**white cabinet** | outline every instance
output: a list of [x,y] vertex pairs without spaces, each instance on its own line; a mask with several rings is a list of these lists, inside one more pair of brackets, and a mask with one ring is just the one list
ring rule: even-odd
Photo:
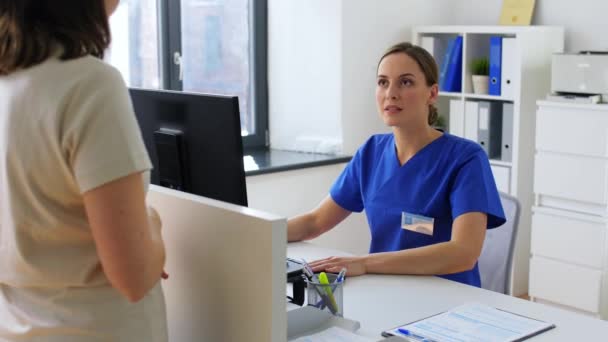
[[535,204],[532,217],[531,263],[530,274],[530,295],[533,300],[557,304],[588,313],[608,320],[608,125],[608,104],[588,105],[539,101],[536,126],[536,147],[534,181]]
[[[450,133],[478,141],[482,141],[477,129],[482,126],[483,111],[479,108],[489,108],[487,102],[492,106],[501,108],[503,117],[509,115],[509,120],[503,120],[501,134],[501,154],[490,159],[490,163],[498,189],[519,198],[522,209],[513,265],[511,291],[515,295],[528,294],[531,212],[534,198],[532,189],[534,154],[534,116],[537,100],[544,97],[550,91],[550,70],[552,53],[563,51],[564,39],[564,30],[560,27],[530,26],[419,26],[413,28],[413,43],[429,48],[441,69],[449,41],[458,36],[462,36],[461,92],[440,92],[438,107],[440,115],[447,116]],[[490,57],[490,39],[494,36],[502,37],[502,51],[509,51],[509,59],[502,60],[502,73],[511,75],[503,78],[500,95],[481,95],[473,93],[471,65],[472,60],[481,57]]]

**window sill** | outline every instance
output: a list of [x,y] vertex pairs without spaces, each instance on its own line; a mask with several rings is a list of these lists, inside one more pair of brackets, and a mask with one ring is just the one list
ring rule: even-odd
[[245,176],[252,176],[292,170],[303,169],[312,167],[336,164],[350,162],[351,156],[344,155],[334,155],[311,153],[297,152],[269,149],[246,149],[244,152]]

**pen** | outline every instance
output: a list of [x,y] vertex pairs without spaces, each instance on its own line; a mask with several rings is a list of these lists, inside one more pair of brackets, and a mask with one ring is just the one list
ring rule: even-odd
[[438,342],[434,340],[426,338],[423,336],[414,333],[409,330],[402,328],[398,328],[397,331],[403,335],[409,337],[407,338],[412,338],[418,341],[425,342]]
[[[342,282],[343,282],[345,274],[347,270],[346,268],[342,268],[337,277],[335,281],[334,280],[334,284],[338,284]],[[335,287],[334,288],[335,290]]]
[[[331,289],[334,293],[338,285],[344,281],[344,277],[347,270],[346,268],[342,268],[340,272],[332,284]],[[321,307],[322,306],[322,302],[320,300],[316,305],[317,307]]]
[[308,263],[303,259],[301,259],[303,263],[304,267],[303,271],[307,278],[312,282],[310,286],[313,286],[315,290],[322,300],[322,301],[313,306],[323,309],[327,304],[332,314],[336,314],[337,310],[330,304],[328,296],[321,291],[318,286],[314,284],[316,278],[314,273]]
[[323,286],[326,293],[327,297],[329,300],[328,306],[332,312],[332,313],[336,314],[337,313],[339,308],[335,299],[332,292],[328,278],[325,272],[321,272],[319,275],[319,283],[326,286]]

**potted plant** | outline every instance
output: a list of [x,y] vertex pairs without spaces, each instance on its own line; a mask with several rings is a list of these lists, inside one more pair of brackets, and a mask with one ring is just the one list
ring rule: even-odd
[[476,94],[488,94],[489,76],[489,61],[487,57],[480,57],[472,60],[471,65],[472,74],[473,92]]

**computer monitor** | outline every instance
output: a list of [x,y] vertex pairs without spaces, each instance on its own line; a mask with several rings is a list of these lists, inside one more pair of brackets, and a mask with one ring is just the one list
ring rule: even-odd
[[136,115],[146,146],[154,167],[150,183],[247,207],[247,198],[243,158],[243,151],[238,100],[237,96],[226,96],[188,93],[172,91],[129,88],[130,93]]

